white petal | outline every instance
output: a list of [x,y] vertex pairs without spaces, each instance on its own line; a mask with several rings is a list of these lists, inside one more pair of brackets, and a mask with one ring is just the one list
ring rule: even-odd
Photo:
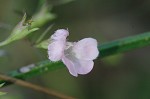
[[51,37],[51,39],[56,40],[65,40],[66,42],[66,39],[69,34],[69,32],[67,30],[63,29],[59,29],[56,31],[55,32]]
[[77,78],[78,75],[73,62],[67,58],[65,57],[63,57],[62,60],[64,64],[65,64],[69,71],[71,75],[76,76]]
[[74,51],[75,55],[78,59],[87,60],[92,60],[96,58],[98,56],[99,52],[97,46],[97,41],[95,39],[91,38],[87,38],[83,39],[79,41],[75,44],[73,48],[73,53]]
[[78,74],[87,74],[88,73],[93,69],[94,63],[92,60],[77,60],[79,61],[74,63],[74,64],[76,68]]
[[64,53],[65,46],[65,42],[63,41],[55,41],[51,42],[48,46],[48,55],[50,60],[53,61],[59,61],[62,57]]
[[92,60],[80,60],[74,57],[69,55],[70,56],[65,57],[67,56],[63,56],[62,60],[64,64],[65,64],[68,69],[70,73],[71,75],[72,73],[72,75],[77,77],[79,73],[80,74],[87,74],[88,73],[93,69],[94,63]]

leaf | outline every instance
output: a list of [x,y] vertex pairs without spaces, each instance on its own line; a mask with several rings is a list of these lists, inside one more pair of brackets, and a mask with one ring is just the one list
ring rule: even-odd
[[24,25],[26,18],[26,13],[25,13],[22,19],[12,31],[12,32],[9,37],[5,40],[1,42],[0,43],[0,47],[8,44],[14,41],[21,39],[25,37],[29,34],[37,30],[38,30],[38,28],[34,28],[29,30],[28,26]]

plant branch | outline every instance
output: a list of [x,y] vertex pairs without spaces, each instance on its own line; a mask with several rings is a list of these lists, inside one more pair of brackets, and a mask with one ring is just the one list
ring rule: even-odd
[[34,90],[42,92],[49,95],[52,95],[58,98],[65,99],[76,99],[70,96],[65,95],[54,91],[40,86],[35,84],[30,83],[26,81],[21,80],[7,76],[3,74],[0,74],[0,80],[5,80],[6,82],[15,84],[26,87],[30,88]]
[[[100,56],[97,58],[102,58],[115,54],[122,53],[128,51],[129,51],[146,46],[150,45],[150,32],[146,32],[148,33],[143,33],[138,35],[125,38],[121,39],[106,43],[99,45],[98,48],[100,52]],[[64,67],[63,63],[61,62],[51,62],[48,60],[47,60],[34,64],[30,64],[34,66],[26,66],[21,68],[17,70],[15,70],[9,73],[8,75],[12,77],[14,77],[20,79],[24,79],[38,75],[46,72],[58,69]],[[6,82],[4,81],[0,81],[1,83]],[[6,83],[5,85],[7,85]]]

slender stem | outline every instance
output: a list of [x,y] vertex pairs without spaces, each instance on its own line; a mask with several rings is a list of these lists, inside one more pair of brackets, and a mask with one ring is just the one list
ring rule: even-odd
[[0,75],[0,79],[3,80],[4,80],[9,83],[13,83],[18,85],[30,88],[34,90],[39,91],[45,93],[49,95],[52,95],[59,98],[64,99],[76,99],[70,96],[65,95],[54,91],[40,86],[35,84],[30,83],[26,81],[21,80],[14,78],[1,74]]
[[[150,45],[150,32],[148,32],[146,33],[140,34],[138,35],[125,38],[121,39],[106,43],[102,44],[99,46],[98,47],[98,48],[100,52],[100,56],[97,58],[102,58],[108,56],[119,53],[121,53],[132,50],[146,46]],[[55,62],[55,63],[48,61],[50,60],[47,60],[40,62],[31,67],[32,66],[27,66],[23,67],[18,70],[13,71],[8,74],[9,76],[21,79],[24,79],[34,76],[50,71],[58,69],[64,67],[63,63],[61,62]],[[22,68],[25,68],[29,71],[22,71]],[[0,82],[4,82],[6,81],[2,81]],[[6,83],[5,85],[7,85]]]
[[53,26],[53,24],[49,26],[42,34],[38,39],[36,42],[37,43],[41,42],[44,37],[49,31]]

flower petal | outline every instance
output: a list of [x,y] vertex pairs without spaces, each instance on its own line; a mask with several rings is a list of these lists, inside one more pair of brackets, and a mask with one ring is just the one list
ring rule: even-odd
[[67,30],[63,29],[59,29],[56,31],[55,32],[51,37],[52,40],[65,40],[66,42],[66,39],[69,34],[69,32]]
[[65,42],[61,41],[55,41],[51,42],[48,46],[48,55],[50,60],[53,61],[59,61],[62,57],[64,52],[65,46]]
[[87,74],[88,73],[93,69],[94,63],[92,60],[79,60],[75,62],[74,63],[74,64],[76,68],[78,74]]
[[83,39],[77,42],[73,47],[73,51],[75,54],[75,55],[78,59],[87,60],[92,60],[96,58],[98,56],[99,52],[97,46],[97,41],[95,39],[91,38],[86,38],[84,39]]
[[71,75],[75,76],[76,78],[78,75],[73,62],[64,56],[62,59],[63,63],[65,64],[69,71]]
[[87,74],[88,73],[93,69],[94,63],[92,60],[80,60],[70,55],[66,56],[63,56],[62,60],[63,62],[67,67],[70,73],[71,75],[72,73],[72,75],[77,77],[79,73],[80,74]]

